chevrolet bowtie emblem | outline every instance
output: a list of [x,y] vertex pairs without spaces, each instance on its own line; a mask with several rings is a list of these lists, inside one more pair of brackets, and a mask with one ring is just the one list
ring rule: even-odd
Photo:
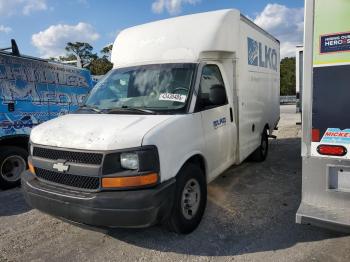
[[63,173],[68,171],[70,166],[68,165],[63,164],[65,163],[56,163],[53,165],[53,169],[55,169],[59,172]]

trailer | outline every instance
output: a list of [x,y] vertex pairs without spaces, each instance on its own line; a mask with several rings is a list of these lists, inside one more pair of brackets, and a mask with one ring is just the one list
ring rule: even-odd
[[89,71],[33,57],[25,56],[21,55],[14,40],[13,39],[11,48],[5,48],[0,51],[0,188],[9,188],[18,185],[20,181],[20,174],[27,169],[28,143],[31,129],[39,124],[56,117],[76,110],[92,87],[92,83]]
[[207,185],[232,165],[238,165],[249,156],[256,161],[264,161],[268,154],[268,139],[279,122],[280,42],[235,10],[222,10],[167,19],[130,28],[119,33],[113,46],[112,57],[114,68],[95,85],[83,106],[76,114],[63,116],[35,127],[30,136],[32,152],[29,158],[30,169],[22,176],[24,196],[29,205],[52,215],[88,225],[114,227],[145,227],[158,223],[165,223],[169,229],[178,233],[190,233],[199,225],[205,209],[207,196]]
[[349,84],[350,80],[350,0],[335,0],[330,3],[328,0],[306,0],[305,5],[304,67],[302,113],[302,200],[296,215],[296,223],[311,224],[341,231],[350,232],[350,116],[349,112],[350,108],[349,98],[350,94]]

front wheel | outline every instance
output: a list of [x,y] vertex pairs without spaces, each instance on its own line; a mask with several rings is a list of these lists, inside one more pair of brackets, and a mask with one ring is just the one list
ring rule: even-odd
[[20,185],[20,177],[22,172],[26,170],[27,166],[26,160],[28,156],[27,151],[19,147],[11,146],[1,147],[0,158],[0,189],[6,189],[11,188]]
[[177,177],[175,195],[175,197],[171,213],[166,223],[169,230],[181,234],[188,234],[195,230],[199,224],[205,211],[207,196],[207,188],[205,176],[200,168],[192,164],[188,164],[182,168]]

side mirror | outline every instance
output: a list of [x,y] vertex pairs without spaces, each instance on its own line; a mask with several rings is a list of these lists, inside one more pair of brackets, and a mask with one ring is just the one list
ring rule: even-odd
[[210,89],[209,99],[211,104],[216,106],[217,105],[224,105],[227,101],[226,93],[225,88],[223,85],[217,84],[215,85],[213,85]]

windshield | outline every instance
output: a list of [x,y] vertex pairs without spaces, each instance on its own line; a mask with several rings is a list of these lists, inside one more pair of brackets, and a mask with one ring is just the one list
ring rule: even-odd
[[101,79],[91,91],[86,101],[85,106],[99,110],[110,110],[127,108],[136,109],[145,109],[155,111],[177,111],[185,110],[189,99],[192,84],[195,72],[196,64],[190,64],[163,64],[140,66],[111,70],[103,79]]

